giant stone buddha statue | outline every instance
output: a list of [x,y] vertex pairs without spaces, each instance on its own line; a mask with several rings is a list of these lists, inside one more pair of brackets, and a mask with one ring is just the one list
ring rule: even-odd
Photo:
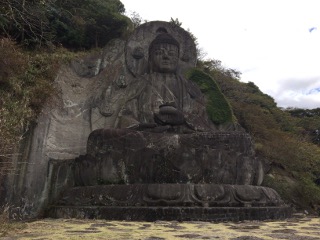
[[[126,103],[125,108],[127,112],[125,116],[128,128],[136,128],[154,132],[178,132],[209,131],[213,124],[209,122],[205,107],[204,98],[199,88],[193,83],[177,73],[179,60],[179,44],[172,36],[167,33],[160,33],[151,43],[149,49],[149,74],[140,77],[141,84],[137,84],[137,91],[133,97]],[[131,119],[132,125],[129,124]]]
[[[260,187],[263,177],[262,163],[256,158],[250,136],[235,126],[223,131],[209,119],[206,108],[206,99],[197,85],[184,77],[185,71],[193,67],[196,61],[195,46],[189,34],[179,27],[163,22],[152,22],[140,26],[128,41],[126,51],[126,62],[127,68],[126,87],[118,90],[109,88],[109,99],[119,99],[113,103],[109,102],[113,114],[101,116],[105,121],[114,120],[103,128],[93,130],[88,139],[87,154],[79,157],[75,160],[75,182],[77,186],[66,193],[61,201],[67,205],[83,206],[90,202],[90,205],[107,206],[108,216],[101,214],[110,219],[130,219],[137,220],[176,219],[210,220],[215,218],[212,212],[215,207],[272,207],[277,207],[284,204],[277,193],[270,188]],[[264,218],[281,217],[284,211],[268,210],[271,215]],[[190,211],[190,216],[182,216],[181,210],[186,208]],[[234,219],[233,213],[227,219]],[[247,218],[261,218],[252,216]]]

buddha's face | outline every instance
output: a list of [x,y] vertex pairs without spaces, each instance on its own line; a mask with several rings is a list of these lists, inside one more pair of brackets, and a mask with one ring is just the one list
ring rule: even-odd
[[151,60],[151,69],[153,72],[168,73],[174,73],[176,70],[178,63],[178,59],[179,51],[177,46],[175,45],[165,43],[163,44],[157,44],[154,46],[150,56],[151,57],[150,62]]

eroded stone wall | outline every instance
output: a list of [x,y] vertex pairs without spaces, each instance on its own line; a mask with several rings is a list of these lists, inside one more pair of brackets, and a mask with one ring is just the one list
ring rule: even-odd
[[92,121],[92,112],[97,106],[104,93],[113,82],[117,80],[123,72],[125,62],[124,57],[124,52],[125,42],[121,40],[115,40],[99,52],[91,54],[82,59],[75,60],[70,64],[61,68],[55,82],[58,94],[47,103],[37,121],[22,141],[19,151],[15,158],[13,159],[16,171],[16,174],[8,176],[6,183],[7,192],[6,195],[6,201],[11,207],[11,216],[16,219],[31,218],[41,215],[44,208],[49,203],[49,196],[54,196],[59,194],[59,189],[63,189],[63,185],[71,185],[68,181],[68,168],[64,169],[66,175],[58,177],[60,182],[55,182],[55,180],[50,172],[55,166],[51,161],[63,161],[74,158],[86,152],[87,138],[94,127]]

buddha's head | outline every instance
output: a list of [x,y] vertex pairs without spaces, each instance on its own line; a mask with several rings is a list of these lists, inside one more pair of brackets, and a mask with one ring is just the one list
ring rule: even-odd
[[149,49],[149,60],[150,68],[151,72],[168,73],[175,73],[178,65],[179,57],[179,44],[170,34],[166,33],[160,33],[151,43]]

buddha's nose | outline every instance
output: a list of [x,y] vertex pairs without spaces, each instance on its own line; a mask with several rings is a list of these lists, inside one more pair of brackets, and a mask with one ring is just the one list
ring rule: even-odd
[[167,53],[165,52],[163,55],[163,59],[169,59],[169,57]]

